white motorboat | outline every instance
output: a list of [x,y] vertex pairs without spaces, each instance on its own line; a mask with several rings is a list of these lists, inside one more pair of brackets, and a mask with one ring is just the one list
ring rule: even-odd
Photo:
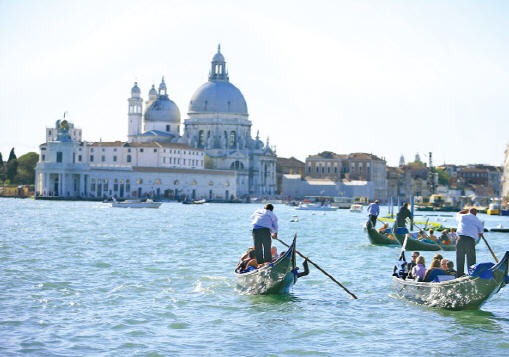
[[146,201],[136,200],[132,200],[118,201],[114,198],[112,202],[112,207],[129,208],[158,208],[161,206],[162,202],[155,202],[151,199],[147,199]]

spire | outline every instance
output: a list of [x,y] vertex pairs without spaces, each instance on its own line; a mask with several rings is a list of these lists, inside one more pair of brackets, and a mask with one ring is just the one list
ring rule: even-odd
[[162,96],[166,96],[167,94],[167,88],[164,79],[164,75],[162,78],[161,84],[159,86],[159,95]]
[[209,81],[228,81],[229,79],[228,74],[226,68],[226,63],[224,57],[221,53],[221,47],[219,43],[217,52],[214,56],[211,63],[211,69],[209,75]]

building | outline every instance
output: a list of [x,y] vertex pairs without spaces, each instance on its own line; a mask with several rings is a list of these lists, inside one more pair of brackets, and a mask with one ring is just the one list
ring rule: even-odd
[[240,90],[230,83],[225,61],[219,47],[212,60],[208,81],[197,89],[189,103],[187,117],[182,127],[180,108],[169,98],[164,76],[157,91],[153,85],[148,94],[148,100],[144,103],[138,83],[134,83],[128,102],[128,126],[127,141],[103,142],[83,142],[81,130],[65,119],[57,121],[55,127],[46,130],[46,142],[40,145],[40,161],[36,168],[36,192],[39,197],[85,198],[96,199],[114,196],[124,198],[151,196],[173,199],[190,198],[205,198],[211,200],[229,200],[258,195],[270,196],[276,193],[276,153],[268,144],[261,141],[258,134],[253,139],[246,101]]
[[282,183],[282,194],[296,198],[312,195],[358,197],[383,200],[387,199],[387,185],[386,162],[374,155],[365,153],[353,153],[346,155],[340,155],[329,151],[325,151],[316,155],[311,155],[306,158],[304,177],[298,177],[292,174],[283,176]]

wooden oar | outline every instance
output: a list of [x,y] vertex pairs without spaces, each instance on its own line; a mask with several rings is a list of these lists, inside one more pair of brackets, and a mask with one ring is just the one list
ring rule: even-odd
[[[338,281],[332,276],[315,263],[301,253],[297,250],[296,251],[301,257],[305,259],[312,264],[319,270],[323,273],[338,285],[341,287],[349,294],[355,299],[358,299],[355,294],[351,292]],[[278,238],[272,238],[280,242],[287,247],[289,247],[290,246]]]
[[483,239],[487,246],[489,250],[496,262],[497,264],[499,261],[493,251],[488,243],[488,242],[485,238],[483,234],[481,234],[481,238]]

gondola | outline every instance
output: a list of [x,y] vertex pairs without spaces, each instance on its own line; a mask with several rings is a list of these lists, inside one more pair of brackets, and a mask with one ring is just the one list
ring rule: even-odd
[[284,294],[288,293],[297,280],[296,259],[296,235],[287,251],[283,253],[277,260],[267,265],[253,271],[242,273],[235,271],[236,285],[238,291],[243,294],[250,295],[275,294]]
[[[474,269],[470,270],[469,274],[455,279],[436,282],[417,282],[413,280],[404,280],[404,274],[393,273],[393,284],[399,296],[414,302],[431,307],[441,308],[451,310],[455,310],[474,309],[478,308],[509,282],[508,270],[509,254],[508,250],[498,264],[486,263],[477,264]],[[404,252],[401,257],[404,261]]]
[[[418,240],[415,236],[418,233],[410,233],[406,245],[406,250],[423,251],[428,251],[449,250],[455,250],[455,245],[444,245],[437,243]],[[398,240],[401,246],[405,239],[406,234],[395,233],[395,237]]]
[[372,225],[370,221],[369,220],[366,224],[366,229],[368,234],[368,238],[371,243],[371,244],[378,245],[395,245],[399,246],[401,245],[398,240],[395,239],[393,234],[381,233],[376,230]]

